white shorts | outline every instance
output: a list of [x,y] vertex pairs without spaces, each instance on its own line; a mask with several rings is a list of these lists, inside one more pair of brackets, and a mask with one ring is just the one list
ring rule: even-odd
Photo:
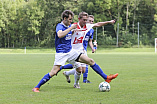
[[54,65],[60,65],[64,66],[66,62],[70,63],[71,64],[76,68],[80,67],[82,65],[80,63],[76,62],[76,60],[80,54],[80,53],[73,49],[69,52],[67,53],[57,53],[55,54],[55,58]]

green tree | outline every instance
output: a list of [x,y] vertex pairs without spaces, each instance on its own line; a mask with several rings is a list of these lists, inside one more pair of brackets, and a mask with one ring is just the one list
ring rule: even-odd
[[57,23],[61,22],[61,14],[64,10],[64,5],[63,7],[64,2],[66,2],[66,0],[64,1],[60,0],[59,1],[58,3],[58,0],[50,0],[42,1],[44,0],[39,0],[38,3],[38,5],[41,5],[40,8],[44,8],[40,10],[44,10],[44,17],[41,22],[41,31],[40,29],[41,42],[40,46],[49,47],[54,47],[54,43],[55,37],[54,39],[55,32],[55,28],[57,24]]
[[117,25],[119,22],[119,37],[124,43],[128,44],[129,47],[137,44],[137,39],[135,39],[137,36],[137,23],[140,22],[140,37],[142,44],[146,45],[150,44],[154,44],[154,38],[156,37],[157,21],[157,1],[155,0],[97,0],[1,0],[0,5],[0,47],[23,47],[27,46],[34,47],[54,47],[54,42],[55,38],[54,36],[57,23],[61,22],[61,14],[65,9],[69,9],[73,11],[75,15],[73,22],[78,22],[78,16],[79,12],[84,11],[95,16],[95,22],[106,21],[113,19],[115,19],[118,21],[113,25],[107,25],[103,27],[98,27],[98,44],[101,43],[101,45],[115,45],[116,43]]
[[3,42],[4,36],[3,35],[3,31],[5,27],[4,18],[4,13],[3,2],[0,2],[0,47],[3,47]]

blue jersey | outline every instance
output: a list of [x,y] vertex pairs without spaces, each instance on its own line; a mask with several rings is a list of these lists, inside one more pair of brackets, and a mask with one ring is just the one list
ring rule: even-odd
[[83,42],[83,46],[86,51],[87,51],[87,48],[89,39],[93,39],[94,29],[90,29],[90,31],[86,34]]
[[64,31],[65,30],[69,28],[70,26],[71,28],[71,24],[69,27],[64,25],[63,23],[58,23],[56,27],[56,31],[55,42],[56,53],[65,53],[69,52],[72,48],[71,41],[72,32],[71,31],[65,36],[61,38],[58,37],[57,32],[60,30]]

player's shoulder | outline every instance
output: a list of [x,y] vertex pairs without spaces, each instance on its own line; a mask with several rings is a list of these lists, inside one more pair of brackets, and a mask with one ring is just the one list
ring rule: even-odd
[[64,25],[62,23],[58,23],[57,26],[58,27],[59,26],[60,27]]
[[87,23],[86,26],[94,26],[94,24]]
[[90,28],[94,27],[94,24],[86,24],[87,29],[88,28]]
[[94,32],[94,29],[93,28],[89,31]]

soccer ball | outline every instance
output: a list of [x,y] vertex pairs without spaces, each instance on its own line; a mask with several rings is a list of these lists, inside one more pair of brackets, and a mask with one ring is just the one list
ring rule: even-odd
[[101,82],[99,85],[99,91],[104,92],[109,92],[110,91],[110,87],[111,88],[109,83],[104,81],[105,82]]

